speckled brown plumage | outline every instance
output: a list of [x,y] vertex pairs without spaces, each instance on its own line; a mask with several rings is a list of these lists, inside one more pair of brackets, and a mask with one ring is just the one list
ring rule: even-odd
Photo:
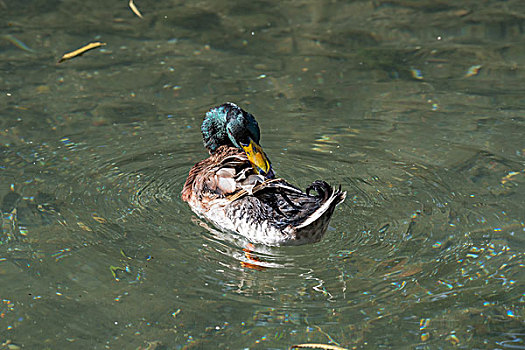
[[[253,242],[271,245],[292,244],[299,244],[318,241],[324,234],[336,205],[344,200],[346,192],[335,190],[324,181],[315,181],[304,192],[282,179],[265,180],[263,176],[257,175],[244,153],[239,149],[229,146],[221,146],[208,158],[196,164],[191,170],[182,191],[182,199],[187,202],[194,211],[211,221],[220,228],[243,235]],[[310,194],[312,190],[318,193],[314,195]]]

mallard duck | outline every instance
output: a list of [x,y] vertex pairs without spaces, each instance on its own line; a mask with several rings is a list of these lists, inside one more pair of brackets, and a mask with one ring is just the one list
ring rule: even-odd
[[252,242],[273,246],[282,245],[295,245],[319,241],[325,233],[336,205],[344,201],[346,194],[340,188],[336,190],[324,181],[318,180],[309,185],[304,192],[280,178],[276,178],[270,162],[260,145],[260,129],[254,116],[232,103],[226,103],[207,111],[201,127],[204,145],[210,153],[210,157],[197,163],[190,171],[182,191],[182,199],[187,202],[193,211],[211,222],[220,229],[234,232],[245,237]]

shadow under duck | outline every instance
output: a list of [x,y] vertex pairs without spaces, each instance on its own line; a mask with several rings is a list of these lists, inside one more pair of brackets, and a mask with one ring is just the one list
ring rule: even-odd
[[193,211],[211,222],[220,229],[235,232],[245,237],[251,242],[269,245],[295,245],[318,241],[323,237],[336,205],[344,201],[346,194],[340,188],[336,190],[324,181],[316,180],[304,192],[282,179],[275,177],[271,164],[260,145],[260,129],[254,116],[232,103],[226,103],[207,111],[201,128],[205,147],[210,152],[210,157],[197,163],[190,171],[182,191],[182,199],[187,202]]

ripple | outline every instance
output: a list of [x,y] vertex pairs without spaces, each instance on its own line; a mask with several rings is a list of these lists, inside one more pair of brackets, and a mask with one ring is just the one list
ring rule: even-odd
[[[449,309],[463,298],[485,298],[490,303],[483,307],[496,317],[516,318],[514,310],[503,310],[489,300],[504,299],[503,290],[515,292],[518,255],[513,259],[507,240],[493,241],[494,229],[523,230],[523,224],[488,217],[492,208],[481,206],[472,194],[478,187],[471,179],[498,182],[500,178],[485,175],[491,165],[482,154],[472,160],[468,168],[446,169],[421,162],[398,161],[391,153],[354,144],[351,158],[336,152],[331,154],[300,144],[286,149],[266,147],[277,174],[304,188],[313,180],[323,179],[348,191],[347,201],[337,208],[328,231],[320,243],[296,247],[270,247],[254,245],[235,234],[220,231],[196,216],[180,198],[180,191],[190,168],[205,156],[198,132],[167,120],[157,125],[119,124],[89,138],[81,134],[62,136],[51,143],[18,147],[16,152],[6,151],[14,190],[4,187],[1,256],[10,271],[30,271],[41,279],[31,285],[45,298],[58,298],[68,291],[81,296],[86,290],[94,299],[111,297],[105,306],[117,314],[122,306],[139,318],[143,305],[158,309],[167,325],[174,319],[181,324],[193,322],[195,315],[206,315],[206,321],[226,334],[240,330],[226,325],[229,319],[240,320],[251,327],[293,332],[306,327],[314,332],[338,332],[336,324],[360,325],[360,331],[391,326],[391,319],[405,319],[419,327],[431,322],[420,308]],[[504,285],[496,297],[483,283]],[[506,175],[514,166],[500,161],[497,170]],[[204,337],[209,331],[195,327],[194,332]],[[68,277],[57,285],[54,281],[57,275]],[[351,148],[344,139],[339,139],[343,149]],[[330,144],[328,149],[336,151],[336,144]],[[347,337],[341,330],[339,340]],[[274,148],[283,152],[272,155]]]

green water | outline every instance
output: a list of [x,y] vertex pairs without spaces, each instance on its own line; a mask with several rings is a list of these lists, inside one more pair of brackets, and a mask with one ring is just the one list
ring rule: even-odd
[[[264,1],[135,1],[144,19],[133,14],[126,1],[0,1],[0,335],[0,349],[264,349],[286,349],[298,343],[327,343],[350,349],[405,348],[420,349],[524,349],[525,153],[525,74],[525,3],[521,1]],[[260,270],[243,267],[245,243],[206,228],[180,199],[180,191],[191,166],[206,156],[199,129],[204,112],[228,100],[255,114],[262,131],[261,143],[277,174],[304,188],[316,178],[340,185],[348,192],[346,202],[337,208],[325,238],[318,244],[279,248],[255,247],[254,253],[268,268]],[[108,44],[58,65],[62,55],[94,40]]]

